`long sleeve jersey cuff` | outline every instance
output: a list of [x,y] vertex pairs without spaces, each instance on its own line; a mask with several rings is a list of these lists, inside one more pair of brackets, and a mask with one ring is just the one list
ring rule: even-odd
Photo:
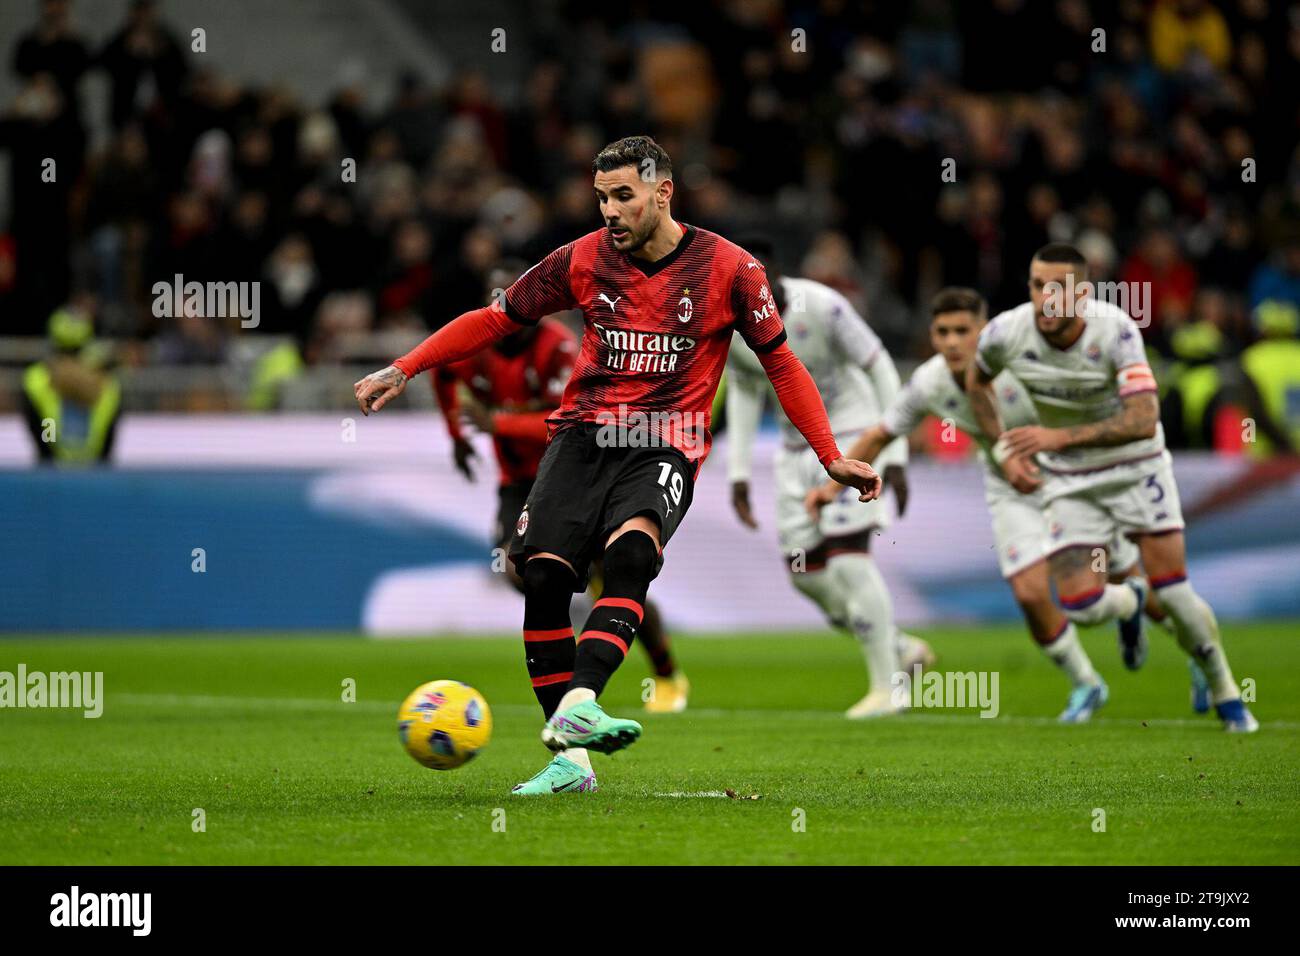
[[826,466],[842,456],[835,442],[821,397],[811,376],[786,343],[772,351],[758,356],[772,384],[783,409],[787,416],[815,451],[822,465]]
[[506,335],[521,328],[520,324],[509,318],[505,312],[492,307],[485,307],[462,314],[434,333],[405,355],[394,361],[393,365],[410,379],[424,371],[470,357]]

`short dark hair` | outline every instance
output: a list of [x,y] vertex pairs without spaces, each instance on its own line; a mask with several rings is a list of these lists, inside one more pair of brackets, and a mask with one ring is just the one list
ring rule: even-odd
[[1048,263],[1064,263],[1086,267],[1087,259],[1077,247],[1069,243],[1059,242],[1045,244],[1034,253],[1033,260]]
[[665,150],[649,136],[636,135],[622,138],[605,146],[596,156],[592,163],[592,173],[601,172],[609,172],[629,165],[634,166],[641,172],[645,171],[647,162],[654,171],[656,178],[670,178],[672,171],[671,159]]
[[932,317],[945,313],[963,311],[968,311],[974,314],[979,321],[984,321],[987,316],[987,302],[981,294],[974,289],[966,287],[944,287],[933,296],[930,309]]

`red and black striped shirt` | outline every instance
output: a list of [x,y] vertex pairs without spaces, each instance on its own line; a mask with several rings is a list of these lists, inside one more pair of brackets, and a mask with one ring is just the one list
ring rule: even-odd
[[547,419],[550,433],[582,422],[629,432],[630,444],[670,444],[699,466],[711,446],[710,411],[735,329],[757,353],[785,413],[810,443],[825,466],[840,457],[815,383],[785,342],[786,335],[762,265],[741,248],[708,231],[684,225],[682,238],[672,252],[652,263],[619,253],[603,228],[552,252],[507,289],[503,302],[459,316],[392,364],[407,377],[468,357],[522,324],[530,324],[551,313],[579,308],[584,316],[584,332],[574,369],[558,409]]
[[690,461],[702,461],[710,449],[710,410],[725,364],[734,328],[757,353],[769,352],[785,342],[785,332],[762,265],[740,247],[707,230],[685,225],[681,240],[670,253],[651,263],[617,251],[605,229],[597,230],[549,254],[506,290],[506,312],[514,321],[527,324],[558,311],[580,309],[584,317],[584,331],[574,369],[559,407],[549,420],[552,431],[580,421],[639,427],[644,422],[651,432],[683,452]]

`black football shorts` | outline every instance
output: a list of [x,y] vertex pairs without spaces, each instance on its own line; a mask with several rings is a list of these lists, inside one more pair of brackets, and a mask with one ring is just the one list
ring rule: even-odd
[[[641,515],[652,516],[659,524],[661,548],[667,544],[691,503],[695,468],[680,451],[669,446],[602,445],[597,438],[607,433],[597,424],[586,423],[567,426],[554,435],[543,457],[532,490],[516,523],[509,554],[520,574],[527,555],[548,551],[567,560],[577,573],[574,591],[586,590],[590,561],[602,553],[607,536],[628,519]],[[663,566],[661,553],[655,573]]]
[[498,508],[491,541],[494,548],[508,548],[523,508],[535,482],[530,479],[520,481],[500,485],[498,491]]

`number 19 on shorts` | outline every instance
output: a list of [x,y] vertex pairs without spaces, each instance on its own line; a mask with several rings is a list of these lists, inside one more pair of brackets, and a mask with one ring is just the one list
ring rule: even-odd
[[659,462],[660,471],[657,484],[667,489],[667,493],[670,494],[674,505],[680,505],[683,489],[684,480],[681,472],[674,469],[672,462]]

